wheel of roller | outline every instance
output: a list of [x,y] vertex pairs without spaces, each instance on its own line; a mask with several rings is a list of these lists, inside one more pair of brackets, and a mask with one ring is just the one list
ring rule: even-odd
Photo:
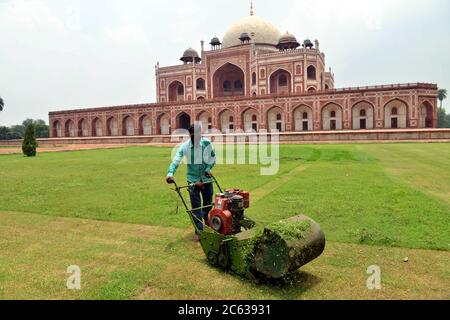
[[211,265],[216,266],[218,265],[218,259],[219,261],[217,254],[216,254],[213,252],[209,252],[208,256],[208,260]]
[[229,262],[228,256],[225,254],[224,253],[220,253],[218,259],[218,263],[220,267],[225,269],[228,268]]
[[282,238],[277,236],[273,236],[270,240],[265,240],[257,245],[255,252],[254,266],[257,272],[264,274],[268,278],[276,279],[282,277],[288,273],[289,269],[289,264],[288,249],[285,242]]
[[220,252],[218,258],[218,263],[221,268],[226,269],[229,267],[229,257],[228,248],[226,244],[223,244],[220,249]]

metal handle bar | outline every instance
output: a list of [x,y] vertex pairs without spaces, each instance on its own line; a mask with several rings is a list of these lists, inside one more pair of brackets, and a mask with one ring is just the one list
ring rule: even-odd
[[[215,177],[211,175],[210,178],[211,176],[212,181],[210,182],[201,182],[205,185],[210,184],[216,184],[221,194],[222,192],[223,194],[223,189],[221,187],[219,183]],[[178,187],[175,181],[173,182],[175,185],[176,189],[180,190],[185,189],[187,189],[191,187],[193,187],[197,184],[193,183],[189,184],[189,185]]]
[[[187,186],[185,186],[179,187],[176,182],[177,181],[173,180],[173,184],[175,185],[175,190],[181,199],[187,213],[188,213],[192,223],[197,233],[201,233],[197,226],[195,222],[195,220],[199,220],[202,224],[205,224],[201,221],[194,215],[194,211],[201,210],[207,208],[211,208],[215,205],[212,204],[209,206],[197,208],[193,209],[195,208],[190,209],[188,205],[181,192],[181,190],[190,188],[191,186],[195,186],[195,184],[191,184]],[[212,175],[211,174],[212,182],[204,183],[205,184],[210,184],[215,183],[219,189],[222,194],[224,192],[223,191],[219,183],[216,178]]]
[[[186,189],[195,184],[192,184],[188,186],[178,187],[178,186],[175,180],[173,180],[173,185],[174,183],[175,187],[174,191],[178,194],[182,201],[187,213],[188,213],[191,221],[197,233],[199,234],[200,232],[195,222],[196,220],[203,224],[206,228],[210,229],[213,233],[219,234],[218,232],[207,225],[201,220],[194,215],[194,211],[201,210],[207,208],[214,208],[214,203],[209,206],[202,207],[194,209],[190,209],[187,204],[181,192],[182,189]],[[215,177],[211,175],[211,177],[213,181],[205,184],[216,183],[221,193],[223,193],[223,191],[220,185]],[[253,220],[249,220],[253,223],[254,223]]]

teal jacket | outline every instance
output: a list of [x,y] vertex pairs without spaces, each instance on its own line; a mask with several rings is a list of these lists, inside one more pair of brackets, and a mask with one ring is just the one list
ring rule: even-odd
[[216,156],[211,141],[203,137],[200,142],[201,150],[199,146],[195,148],[191,140],[187,141],[180,146],[173,161],[168,170],[167,177],[173,177],[184,157],[186,157],[187,163],[187,178],[189,183],[203,182],[207,183],[212,182],[210,178],[206,177],[206,173],[210,173],[216,163]]

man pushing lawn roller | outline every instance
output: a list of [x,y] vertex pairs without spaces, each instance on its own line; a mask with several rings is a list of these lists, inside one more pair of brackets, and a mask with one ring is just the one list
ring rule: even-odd
[[212,208],[212,201],[214,189],[211,171],[215,165],[216,161],[215,153],[211,141],[202,137],[201,130],[201,126],[195,125],[189,128],[190,139],[180,146],[172,163],[169,168],[167,175],[167,183],[174,184],[174,175],[184,157],[187,159],[187,178],[189,186],[189,191],[191,203],[193,210],[194,220],[197,227],[196,233],[194,237],[194,241],[199,242],[199,232],[203,231],[204,222],[208,222],[208,215]]
[[[296,270],[320,256],[325,249],[325,237],[319,225],[311,219],[303,215],[276,222],[268,225],[263,228],[247,217],[244,211],[250,207],[250,193],[239,189],[232,189],[222,190],[218,182],[211,172],[216,162],[215,153],[211,142],[201,137],[201,126],[193,126],[189,129],[190,139],[181,145],[168,171],[166,182],[175,185],[175,191],[182,201],[196,232],[194,240],[199,242],[210,264],[249,278],[265,278],[276,279],[281,278]],[[187,157],[187,186],[178,186],[174,179],[174,175],[184,157]],[[189,192],[192,208],[188,207],[182,192],[186,188]],[[212,204],[214,182],[221,193],[216,194],[214,204]]]

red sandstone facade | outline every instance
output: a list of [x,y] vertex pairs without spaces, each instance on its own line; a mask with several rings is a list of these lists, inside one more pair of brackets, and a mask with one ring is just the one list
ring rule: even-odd
[[211,51],[205,51],[203,42],[200,56],[194,49],[187,49],[181,59],[185,64],[171,67],[156,67],[157,103],[64,111],[49,113],[51,138],[170,135],[175,129],[186,128],[195,121],[201,123],[205,132],[214,129],[226,132],[239,130],[246,131],[275,130],[286,132],[431,128],[437,128],[437,85],[420,83],[338,89],[334,89],[334,76],[330,69],[326,71],[324,53],[320,51],[319,42],[306,40],[301,48],[295,37],[289,34],[281,35],[275,27],[265,20],[252,15],[233,25],[226,34],[222,44],[217,38],[211,39]]

